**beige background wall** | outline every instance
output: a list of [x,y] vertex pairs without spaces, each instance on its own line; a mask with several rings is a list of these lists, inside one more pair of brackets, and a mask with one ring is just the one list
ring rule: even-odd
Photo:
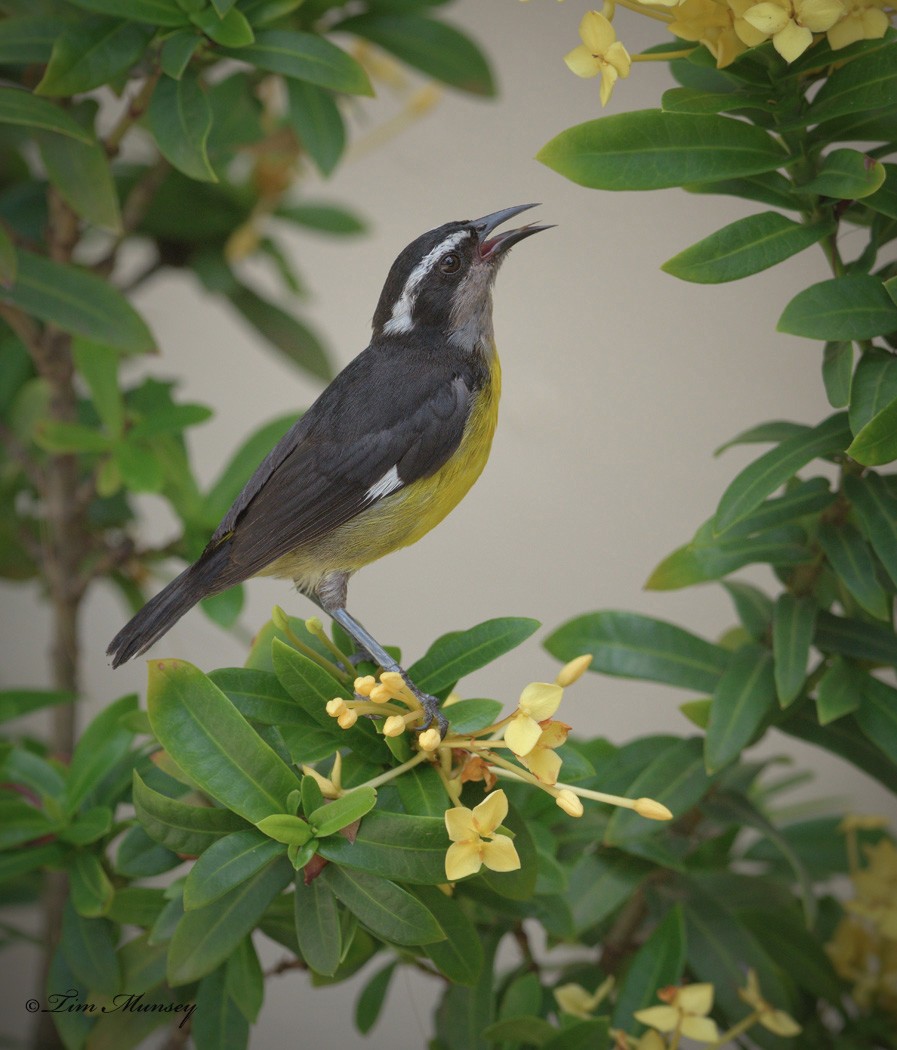
[[[658,271],[662,261],[752,206],[674,191],[641,195],[598,193],[574,186],[532,160],[538,149],[561,128],[599,115],[597,82],[576,79],[561,60],[574,45],[585,2],[462,0],[442,13],[479,39],[493,59],[502,94],[495,104],[447,93],[436,111],[381,149],[344,165],[328,184],[310,176],[306,196],[350,203],[370,221],[373,235],[350,243],[296,234],[291,247],[314,292],[309,315],[328,338],[340,367],[364,347],[381,284],[396,253],[419,233],[450,219],[473,217],[512,204],[543,201],[533,218],[558,227],[516,248],[497,281],[495,321],[504,370],[502,413],[492,458],[482,479],[454,515],[420,544],[364,570],[351,587],[350,609],[384,642],[400,644],[411,660],[442,632],[505,614],[536,616],[550,630],[574,614],[599,608],[626,608],[669,619],[714,638],[735,621],[725,592],[714,586],[661,595],[641,590],[649,571],[711,514],[729,477],[758,451],[735,450],[716,460],[711,450],[749,424],[782,417],[814,424],[828,411],[819,374],[820,345],[774,332],[776,318],[793,293],[826,275],[821,253],[807,252],[772,271],[729,286],[686,285]],[[195,461],[204,479],[213,479],[233,448],[265,419],[307,405],[317,389],[256,343],[251,333],[206,300],[187,277],[163,277],[140,292],[139,305],[158,338],[163,356],[139,367],[160,376],[181,376],[183,397],[214,405],[216,418],[192,432]],[[269,997],[252,1048],[315,1046],[322,1035],[333,1046],[422,1047],[436,988],[420,977],[395,980],[386,1016],[368,1041],[353,1032],[351,990],[311,991],[304,977],[293,974],[270,981]],[[590,676],[567,696],[563,716],[580,733],[605,734],[616,742],[656,730],[690,732],[676,705],[692,697],[674,690]],[[85,689],[96,706],[144,685],[141,661],[112,673],[103,652],[124,614],[114,594],[96,594],[84,617]],[[45,610],[18,590],[3,589],[2,684],[40,685]],[[883,811],[892,800],[847,766],[775,735],[763,748],[819,770],[814,793],[842,798],[854,809]],[[556,664],[541,648],[539,637],[464,684],[467,695],[496,696],[511,705],[526,682],[555,675]],[[190,658],[205,668],[243,662],[243,646],[195,611],[157,646],[154,654]],[[670,78],[662,64],[637,64],[606,112],[656,105]],[[303,615],[313,610],[283,582],[260,580],[250,584],[243,622],[250,630],[267,619],[274,602]],[[619,10],[617,30],[632,52],[664,39],[664,27]],[[164,541],[174,525],[150,498],[145,541]],[[388,97],[370,110],[393,112]],[[267,965],[281,955],[266,949]]]

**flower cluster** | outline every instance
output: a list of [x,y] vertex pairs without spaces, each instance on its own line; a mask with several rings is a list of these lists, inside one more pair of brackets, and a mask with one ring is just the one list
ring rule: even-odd
[[770,41],[777,52],[790,64],[824,35],[835,52],[859,40],[883,38],[895,12],[892,0],[712,0],[608,0],[601,12],[589,11],[582,18],[579,29],[581,44],[570,51],[564,59],[571,71],[583,78],[600,77],[600,102],[606,106],[618,79],[628,77],[632,61],[666,60],[687,55],[689,50],[631,55],[617,36],[612,21],[618,5],[666,23],[669,31],[683,41],[704,45],[714,57],[719,68],[730,65],[742,52]]
[[857,832],[863,828],[882,828],[886,822],[877,818],[853,818],[842,822],[842,829],[847,835],[851,874],[855,895],[845,906],[846,913],[839,924],[831,941],[826,947],[837,972],[853,985],[853,997],[862,1009],[880,1008],[897,1017],[897,847],[886,837],[864,848],[866,864],[860,864]]
[[[483,866],[496,871],[509,871],[521,866],[511,835],[501,827],[509,808],[504,791],[494,789],[499,779],[526,783],[551,795],[562,811],[573,818],[583,816],[583,797],[631,809],[648,819],[667,820],[673,816],[666,807],[651,798],[630,799],[558,782],[563,759],[557,750],[565,743],[571,726],[554,718],[566,688],[579,679],[591,663],[591,656],[582,656],[565,665],[553,683],[533,682],[522,691],[516,709],[506,718],[467,733],[449,731],[443,739],[435,727],[419,731],[426,717],[420,702],[399,672],[382,672],[378,678],[370,675],[355,678],[352,699],[336,698],[327,703],[326,710],[342,729],[352,729],[360,716],[376,717],[383,736],[397,737],[414,729],[414,757],[376,779],[376,786],[424,762],[430,762],[437,771],[451,805],[444,815],[451,844],[445,859],[446,880],[453,881],[475,873]],[[461,793],[465,783],[481,781],[489,794],[472,809],[461,803]],[[450,717],[454,696],[443,704]]]

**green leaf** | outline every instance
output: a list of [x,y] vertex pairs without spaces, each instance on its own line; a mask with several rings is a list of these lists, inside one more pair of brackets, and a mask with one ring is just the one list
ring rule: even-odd
[[222,47],[235,48],[243,48],[254,42],[255,37],[252,28],[242,12],[233,7],[223,16],[213,8],[209,7],[190,14],[190,19],[207,36]]
[[280,857],[211,904],[186,912],[178,923],[171,940],[168,958],[168,982],[175,987],[196,980],[211,972],[231,955],[241,940],[253,930],[271,902],[293,878],[294,870],[285,857]]
[[725,532],[756,509],[763,500],[791,478],[798,470],[816,458],[842,451],[851,440],[845,413],[837,413],[815,427],[786,439],[743,469],[729,485],[721,498],[714,520],[715,531],[720,534]]
[[629,612],[605,611],[577,617],[557,629],[544,643],[547,650],[560,660],[566,661],[585,653],[591,653],[594,658],[590,670],[621,677],[651,680],[707,693],[713,691],[728,661],[728,654],[720,647],[704,640],[673,624]]
[[890,629],[880,625],[838,616],[822,611],[817,618],[817,626],[814,643],[820,651],[838,653],[863,661],[897,666],[897,638]]
[[890,463],[897,458],[897,397],[879,412],[861,429],[847,449],[847,454],[860,463],[867,466],[874,466]]
[[181,863],[181,859],[175,854],[154,841],[140,825],[134,825],[127,830],[118,845],[114,867],[116,874],[133,879],[155,876],[170,871]]
[[442,817],[447,807],[449,800],[446,790],[436,770],[430,763],[418,766],[407,771],[396,780],[396,787],[404,809],[406,813],[416,816]]
[[196,1046],[207,1047],[211,1050],[246,1050],[249,1039],[250,1024],[241,1008],[241,1002],[227,989],[227,979],[234,956],[230,956],[226,963],[218,967],[200,980],[195,997],[196,1012],[191,1019],[191,1032],[192,1040]]
[[819,724],[824,726],[855,711],[859,707],[862,683],[862,672],[848,660],[840,656],[835,656],[818,682],[815,699]]
[[38,447],[52,453],[73,453],[86,454],[108,452],[112,446],[112,438],[98,430],[78,424],[69,424],[52,420],[44,420],[39,422],[34,432],[34,440]]
[[443,817],[421,817],[375,809],[370,812],[362,822],[353,841],[337,834],[319,841],[318,851],[321,856],[337,864],[354,868],[400,882],[435,885],[445,882],[445,856],[449,843]]
[[9,287],[15,283],[18,269],[18,261],[14,242],[4,228],[0,227],[0,286]]
[[723,585],[730,596],[742,625],[756,641],[766,637],[772,622],[774,607],[772,600],[766,593],[755,587],[742,581],[727,581]]
[[315,973],[331,976],[337,972],[342,955],[342,939],[339,909],[332,892],[322,879],[316,877],[307,884],[301,877],[297,877],[295,889],[295,918],[296,934],[303,959]]
[[152,26],[103,17],[81,18],[67,27],[54,43],[50,60],[42,80],[36,85],[35,94],[50,96],[69,96],[89,91],[107,84],[129,69],[142,57],[154,33]]
[[34,128],[67,136],[88,144],[93,141],[93,134],[85,129],[59,107],[48,101],[16,88],[0,87],[0,123]]
[[897,587],[897,497],[891,493],[882,477],[874,472],[868,471],[860,478],[848,474],[843,480],[844,492],[859,521],[860,527],[893,583]]
[[307,821],[294,814],[286,813],[284,814],[273,814],[263,819],[257,823],[257,827],[262,833],[278,843],[299,846],[303,846],[313,838],[314,832]]
[[681,279],[699,283],[718,283],[740,279],[768,268],[816,243],[835,229],[835,222],[826,220],[814,223],[798,223],[786,218],[777,212],[768,211],[735,221],[681,252],[662,265],[663,270]]
[[147,833],[157,842],[176,853],[196,857],[223,836],[246,827],[245,822],[236,814],[228,810],[206,806],[189,805],[181,801],[163,795],[148,787],[135,769],[133,776],[133,802],[137,816]]
[[[156,26],[167,27],[181,26],[186,23],[187,17],[177,0],[127,0],[127,14],[130,19]],[[92,11],[122,17],[122,0],[70,0],[75,6]]]
[[138,709],[138,699],[135,693],[123,697],[111,704],[92,720],[81,735],[72,757],[67,780],[67,802],[70,811],[74,811],[112,768],[128,753],[134,733],[124,725],[124,718]]
[[291,79],[286,82],[289,105],[287,120],[295,132],[302,146],[322,174],[328,176],[332,173],[343,154],[346,144],[346,129],[339,107],[329,92],[300,80]]
[[849,62],[829,75],[814,98],[807,115],[809,122],[816,123],[849,114],[857,114],[884,107],[892,107],[897,87],[897,45],[893,41],[888,45],[863,55],[862,60]]
[[179,80],[164,76],[160,79],[152,96],[145,120],[162,155],[176,168],[192,179],[208,182],[219,181],[208,159],[207,142],[212,125],[212,112],[204,86],[195,74],[186,69]]
[[833,340],[865,340],[897,330],[897,308],[888,295],[880,278],[868,274],[854,273],[816,283],[799,293],[788,303],[777,324],[777,331],[814,339]]
[[481,977],[484,959],[484,955],[477,928],[465,912],[458,900],[448,897],[434,886],[416,886],[411,890],[433,915],[446,935],[446,939],[433,942],[423,945],[423,951],[450,982],[473,987]]
[[811,643],[814,635],[817,610],[816,602],[810,597],[797,597],[787,592],[781,595],[775,605],[772,636],[773,641],[774,673],[776,692],[780,705],[785,708],[799,696],[806,678]]
[[324,868],[320,876],[338,899],[376,936],[395,944],[416,946],[444,939],[445,935],[432,913],[419,901],[404,889],[392,882],[367,872],[355,871],[331,864]]
[[557,1034],[557,1029],[541,1017],[533,1015],[521,1015],[503,1019],[490,1024],[481,1033],[490,1045],[494,1043],[542,1047]]
[[209,678],[224,692],[245,718],[252,721],[271,726],[293,725],[307,727],[311,719],[309,714],[287,693],[274,673],[250,668],[223,668],[211,671]]
[[645,862],[615,851],[606,850],[599,853],[581,855],[571,868],[568,894],[573,914],[575,934],[580,936],[605,920],[631,898],[653,867]]
[[341,206],[322,203],[304,203],[279,208],[275,213],[277,217],[310,229],[334,235],[355,235],[367,232],[366,224],[354,213]]
[[332,378],[332,370],[321,340],[310,327],[247,287],[239,285],[228,294],[229,301],[245,320],[288,359],[315,376],[328,381]]
[[111,435],[115,437],[120,435],[124,426],[124,405],[118,383],[118,352],[112,348],[86,339],[76,337],[73,341],[72,354],[77,369],[87,383],[94,405],[101,420]]
[[63,911],[61,948],[75,978],[93,992],[110,995],[114,995],[120,990],[121,972],[116,952],[116,932],[112,923],[102,918],[90,919],[78,914],[69,901]]
[[287,795],[298,786],[298,779],[276,754],[258,735],[222,692],[200,671],[189,663],[175,660],[156,660],[149,663],[147,703],[152,729],[162,745],[180,767],[210,796],[253,823],[272,813],[285,812]]
[[67,869],[68,870],[72,905],[81,916],[92,918],[104,915],[111,906],[115,890],[100,860],[93,852],[77,851]]
[[455,702],[448,707],[444,708],[444,712],[450,719],[453,733],[470,734],[479,732],[497,721],[501,713],[503,705],[498,701],[486,699],[476,699],[472,698]]
[[893,219],[897,219],[897,164],[887,164],[883,165],[886,175],[885,183],[873,194],[863,200],[864,205],[883,215]]
[[846,521],[838,525],[823,522],[816,537],[832,569],[859,605],[877,619],[889,620],[891,601],[878,581],[875,565],[870,551],[860,532]]
[[155,342],[146,324],[121,293],[107,282],[93,274],[72,265],[55,262],[26,251],[19,251],[19,270],[17,282],[11,289],[0,288],[0,301],[8,302],[41,321],[54,324],[66,331],[128,353],[144,353],[154,350]]
[[397,965],[396,959],[375,974],[364,987],[358,997],[355,1010],[355,1024],[359,1031],[366,1036],[376,1023],[384,1005],[390,982]]
[[96,141],[87,144],[68,137],[42,132],[36,136],[48,177],[61,195],[81,217],[93,224],[116,233],[121,232],[121,217],[116,189],[111,175],[108,156],[104,148]]
[[655,1003],[657,991],[666,986],[680,984],[686,957],[686,933],[681,904],[675,904],[667,913],[632,958],[618,987],[612,1020],[614,1026],[632,1030],[632,1015],[637,1011]]
[[160,64],[165,75],[175,80],[180,80],[189,63],[201,42],[201,38],[191,28],[178,30],[166,39],[162,46],[160,53]]
[[661,105],[664,112],[703,115],[746,109],[758,109],[768,112],[772,110],[772,105],[766,100],[743,91],[715,92],[691,88],[680,87],[666,90],[662,96]]
[[335,800],[325,802],[321,807],[308,814],[308,820],[318,837],[323,838],[332,835],[368,814],[376,805],[377,795],[375,788],[365,786],[353,789]]
[[650,190],[712,180],[736,178],[775,170],[787,162],[787,155],[781,146],[762,129],[731,118],[714,115],[702,116],[644,110],[609,116],[574,126],[560,133],[539,152],[537,159],[574,182],[597,189],[616,190]]
[[245,589],[239,584],[224,591],[201,600],[201,607],[204,613],[214,622],[226,629],[234,627],[243,609],[245,597]]
[[112,462],[123,484],[135,492],[161,492],[165,485],[165,471],[163,461],[144,443],[131,440],[126,440],[114,448]]
[[848,341],[827,342],[824,352],[822,372],[827,397],[830,405],[835,408],[842,408],[848,405],[850,398],[851,379],[853,371],[853,344]]
[[746,645],[736,651],[714,691],[705,745],[705,761],[708,772],[716,772],[737,757],[745,747],[753,741],[772,715],[776,702],[776,687],[774,678],[772,657],[768,649],[758,645]]
[[853,149],[842,148],[834,150],[825,157],[819,170],[813,179],[799,188],[803,192],[811,192],[838,200],[851,200],[867,197],[879,189],[886,177],[885,167],[869,155]]
[[209,905],[242,884],[284,854],[284,846],[252,828],[247,828],[227,835],[211,844],[195,862],[188,875],[184,885],[183,901],[186,912]]
[[790,975],[796,984],[816,997],[837,1003],[842,996],[841,979],[837,976],[820,937],[796,913],[777,910],[774,921],[770,921],[770,911],[759,907],[755,909],[739,909],[739,919],[771,955],[777,966]]
[[[711,783],[704,768],[701,738],[694,737],[674,741],[653,753],[652,757],[627,785],[622,793],[631,798],[648,797],[660,802],[671,810],[675,819],[697,804],[709,789]],[[646,819],[631,810],[614,809],[606,827],[603,841],[608,845],[621,845],[656,834],[663,828],[663,823]]]
[[324,728],[332,730],[335,721],[326,713],[326,704],[337,696],[348,697],[347,687],[333,677],[319,665],[278,638],[274,638],[271,647],[275,673],[284,689],[314,721]]
[[408,668],[409,675],[421,691],[437,694],[448,690],[463,677],[487,665],[519,645],[536,631],[540,625],[537,620],[515,617],[504,617],[486,621],[467,630],[451,632],[437,639],[422,657]]
[[14,15],[8,14],[0,24],[0,63],[7,65],[19,65],[46,64],[49,60],[53,44],[65,27],[65,23],[42,13],[34,15]]
[[369,40],[427,76],[469,93],[488,97],[496,94],[495,84],[487,59],[479,48],[468,36],[449,24],[414,14],[370,13],[347,19],[338,25],[339,30],[351,33]]
[[734,196],[788,210],[800,210],[801,204],[800,199],[794,192],[791,182],[778,172],[768,172],[741,179],[728,179],[687,184],[682,187],[686,192],[700,194],[720,194]]
[[897,765],[897,689],[867,674],[862,677],[862,698],[855,714],[856,722],[869,741],[885,755],[891,763]]
[[565,1026],[563,1030],[543,1044],[543,1050],[609,1050],[609,1021],[607,1017],[576,1021]]
[[367,75],[363,68],[355,59],[327,40],[315,34],[284,29],[266,29],[257,33],[254,43],[235,52],[230,56],[254,65],[258,68],[336,91],[352,94],[372,96],[374,92]]
[[850,398],[849,417],[851,429],[855,435],[884,408],[897,397],[897,361],[892,354],[874,348],[862,354],[850,387]]
[[756,425],[743,431],[716,448],[713,453],[715,457],[733,447],[745,444],[768,443],[778,443],[798,434],[807,434],[811,428],[805,425],[782,420],[775,420]]

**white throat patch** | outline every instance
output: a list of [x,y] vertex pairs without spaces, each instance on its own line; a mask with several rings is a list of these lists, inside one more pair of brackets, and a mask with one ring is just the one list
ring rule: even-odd
[[468,229],[462,229],[449,235],[426,255],[409,274],[401,294],[394,304],[391,317],[384,325],[383,330],[385,334],[400,334],[410,331],[413,327],[412,313],[420,285],[435,264],[442,255],[454,248],[471,235],[472,231]]

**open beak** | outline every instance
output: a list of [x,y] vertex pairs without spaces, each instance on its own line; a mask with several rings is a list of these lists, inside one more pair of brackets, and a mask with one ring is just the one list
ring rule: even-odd
[[500,233],[493,237],[488,236],[502,223],[522,212],[538,205],[533,203],[503,209],[471,222],[477,234],[481,258],[490,261],[499,258],[512,246],[532,234],[551,228],[553,226],[529,224],[525,226]]

